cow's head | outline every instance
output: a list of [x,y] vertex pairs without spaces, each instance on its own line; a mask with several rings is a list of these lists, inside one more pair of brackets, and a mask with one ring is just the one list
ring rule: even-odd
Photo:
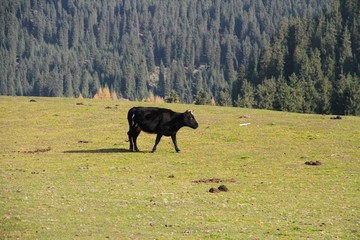
[[193,114],[192,110],[187,110],[184,114],[184,121],[185,125],[190,127],[194,129],[196,129],[198,126],[198,124]]

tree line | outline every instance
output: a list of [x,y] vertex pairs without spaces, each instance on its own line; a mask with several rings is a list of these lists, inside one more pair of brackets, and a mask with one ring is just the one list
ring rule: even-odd
[[259,0],[198,1],[124,0],[99,1],[93,0],[21,0],[17,1],[5,0],[0,3],[0,95],[33,95],[37,96],[94,97],[100,88],[108,88],[119,97],[141,100],[153,95],[175,101],[200,104],[209,104],[211,100],[220,105],[271,109],[298,112],[346,114],[360,115],[359,62],[359,3],[355,0],[335,1]]
[[360,2],[355,0],[334,1],[330,11],[323,11],[317,16],[303,19],[294,18],[282,25],[277,33],[269,44],[265,44],[257,63],[247,68],[246,74],[238,74],[237,85],[241,87],[237,102],[239,106],[255,107],[296,112],[328,114],[339,114],[360,115]]

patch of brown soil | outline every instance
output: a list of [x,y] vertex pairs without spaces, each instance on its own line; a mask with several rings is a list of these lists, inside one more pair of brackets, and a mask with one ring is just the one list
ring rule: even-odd
[[235,180],[231,178],[232,179],[224,179],[216,178],[213,178],[209,179],[205,179],[195,180],[191,182],[194,183],[214,183],[229,182],[235,183],[236,182]]
[[18,153],[24,153],[29,154],[42,153],[47,152],[51,150],[51,147],[50,147],[43,149],[39,149],[28,151],[18,151]]
[[323,164],[319,161],[309,161],[305,162],[306,165],[317,166]]

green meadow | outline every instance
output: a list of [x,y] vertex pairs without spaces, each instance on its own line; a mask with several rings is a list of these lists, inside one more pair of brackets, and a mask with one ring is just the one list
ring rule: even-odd
[[[0,97],[0,239],[360,239],[360,118],[350,116],[334,119],[327,115],[312,115],[238,108],[174,104],[155,104],[140,102],[53,98],[15,97]],[[155,106],[170,108],[180,112],[192,108],[199,125],[199,129],[182,128],[177,135],[180,153],[176,153],[170,138],[163,137],[155,153],[150,154],[156,135],[141,133],[138,139],[139,153],[129,152],[127,113],[132,106]],[[209,189],[224,185],[230,190],[226,192],[210,193]],[[308,165],[304,163],[320,161],[321,165]]]

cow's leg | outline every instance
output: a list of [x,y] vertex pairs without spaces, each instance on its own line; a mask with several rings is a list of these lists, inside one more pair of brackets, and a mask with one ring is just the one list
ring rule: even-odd
[[138,127],[135,131],[133,138],[134,150],[137,152],[139,152],[139,150],[137,146],[137,138],[139,135],[141,131]]
[[133,151],[133,138],[131,133],[131,129],[130,129],[127,134],[128,134],[130,145],[129,150],[132,151]]
[[176,152],[180,152],[180,150],[177,145],[176,134],[172,135],[171,136],[172,139]]
[[152,151],[153,153],[156,152],[157,145],[159,144],[160,140],[163,135],[161,134],[157,134],[156,141],[155,140],[155,145],[153,147]]
[[132,126],[128,132],[129,139],[130,145],[130,151],[136,151],[138,152],[139,150],[137,146],[136,140],[137,140],[138,135],[139,135],[141,130],[136,129],[138,128],[133,128]]

